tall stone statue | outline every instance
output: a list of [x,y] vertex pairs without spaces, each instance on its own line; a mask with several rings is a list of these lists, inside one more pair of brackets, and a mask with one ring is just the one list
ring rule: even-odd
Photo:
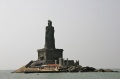
[[52,21],[48,20],[48,26],[46,26],[46,30],[45,43],[45,48],[48,49],[55,49],[55,45],[54,32],[54,27],[52,25]]

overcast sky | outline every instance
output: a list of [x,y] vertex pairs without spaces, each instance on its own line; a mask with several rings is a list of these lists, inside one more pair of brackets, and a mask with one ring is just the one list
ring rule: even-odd
[[40,49],[44,47],[45,41],[45,28],[47,25],[47,21],[50,19],[53,23],[53,24],[55,31],[55,40],[56,48],[64,49],[64,58],[68,58],[72,60],[79,60],[81,65],[84,66],[91,66],[97,68],[120,68],[120,62],[119,64],[120,56],[120,0],[0,0],[0,69],[4,70],[5,69],[17,69],[24,65],[26,65],[29,61],[33,60],[37,60],[37,49]]

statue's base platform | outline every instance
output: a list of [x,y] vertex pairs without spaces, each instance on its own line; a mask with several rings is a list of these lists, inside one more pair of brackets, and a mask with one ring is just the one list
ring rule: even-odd
[[[59,58],[63,58],[63,49],[38,49],[37,51],[38,51],[38,60],[44,60],[46,64],[49,64],[49,63],[55,63],[55,59],[57,61],[59,60]],[[58,62],[57,63],[58,63]]]

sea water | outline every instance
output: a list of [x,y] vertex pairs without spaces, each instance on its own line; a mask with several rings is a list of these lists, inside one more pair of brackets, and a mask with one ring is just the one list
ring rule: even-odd
[[70,73],[31,73],[27,74],[23,73],[10,73],[13,71],[9,70],[0,70],[0,79],[120,79],[120,72],[84,72]]

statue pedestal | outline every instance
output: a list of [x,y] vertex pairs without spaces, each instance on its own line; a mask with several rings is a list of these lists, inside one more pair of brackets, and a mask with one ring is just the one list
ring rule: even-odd
[[59,58],[63,58],[63,49],[39,49],[37,50],[38,52],[38,60],[42,60],[40,61],[44,60],[45,62],[43,63],[48,64],[55,64],[55,62],[56,60],[58,64]]

